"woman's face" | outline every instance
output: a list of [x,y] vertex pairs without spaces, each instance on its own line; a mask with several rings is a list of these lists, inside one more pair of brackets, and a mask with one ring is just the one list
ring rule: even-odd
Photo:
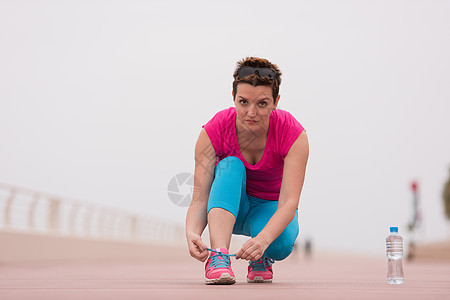
[[267,133],[269,126],[269,118],[272,111],[276,109],[280,96],[278,96],[274,104],[271,86],[257,86],[255,87],[247,83],[239,83],[236,90],[236,94],[234,98],[237,113],[236,120],[236,126],[238,126],[238,130],[263,131],[262,132]]

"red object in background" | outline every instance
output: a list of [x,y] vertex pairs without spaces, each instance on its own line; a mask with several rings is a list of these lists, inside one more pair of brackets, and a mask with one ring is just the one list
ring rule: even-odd
[[411,187],[413,191],[413,192],[417,192],[418,187],[418,183],[415,181],[413,181],[411,185]]

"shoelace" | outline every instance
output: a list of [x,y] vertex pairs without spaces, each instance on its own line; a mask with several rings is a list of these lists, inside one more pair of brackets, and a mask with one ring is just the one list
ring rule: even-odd
[[[213,249],[207,248],[205,248],[209,251],[217,253],[218,255],[211,256],[211,265],[215,268],[225,268],[229,266],[230,264],[230,257],[235,256],[237,255],[235,254],[225,254],[220,251],[217,251]],[[269,267],[275,262],[274,260],[270,258],[265,257],[263,258],[262,258],[257,261],[250,261],[250,265],[253,269],[255,271],[265,271],[267,267]]]
[[250,261],[250,268],[251,266],[254,271],[266,271],[266,269],[272,265],[275,261],[274,260],[270,258],[265,257],[256,261]]
[[211,266],[213,266],[215,268],[226,268],[230,266],[230,257],[235,256],[237,255],[235,254],[225,254],[220,251],[217,251],[213,249],[207,248],[209,251],[217,253],[218,255],[211,256]]

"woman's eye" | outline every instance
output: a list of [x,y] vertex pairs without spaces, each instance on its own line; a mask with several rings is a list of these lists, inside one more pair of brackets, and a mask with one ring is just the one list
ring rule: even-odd
[[242,104],[246,104],[248,102],[245,100],[240,100],[241,105]]
[[267,105],[267,103],[265,102],[261,102],[259,103],[261,107],[262,105],[262,107]]

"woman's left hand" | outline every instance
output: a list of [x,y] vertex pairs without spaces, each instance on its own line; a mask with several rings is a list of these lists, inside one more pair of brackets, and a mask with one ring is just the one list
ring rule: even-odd
[[243,244],[242,248],[238,251],[236,255],[236,259],[238,259],[242,258],[242,259],[255,261],[260,259],[263,255],[268,246],[268,243],[262,238],[258,236],[256,236]]

